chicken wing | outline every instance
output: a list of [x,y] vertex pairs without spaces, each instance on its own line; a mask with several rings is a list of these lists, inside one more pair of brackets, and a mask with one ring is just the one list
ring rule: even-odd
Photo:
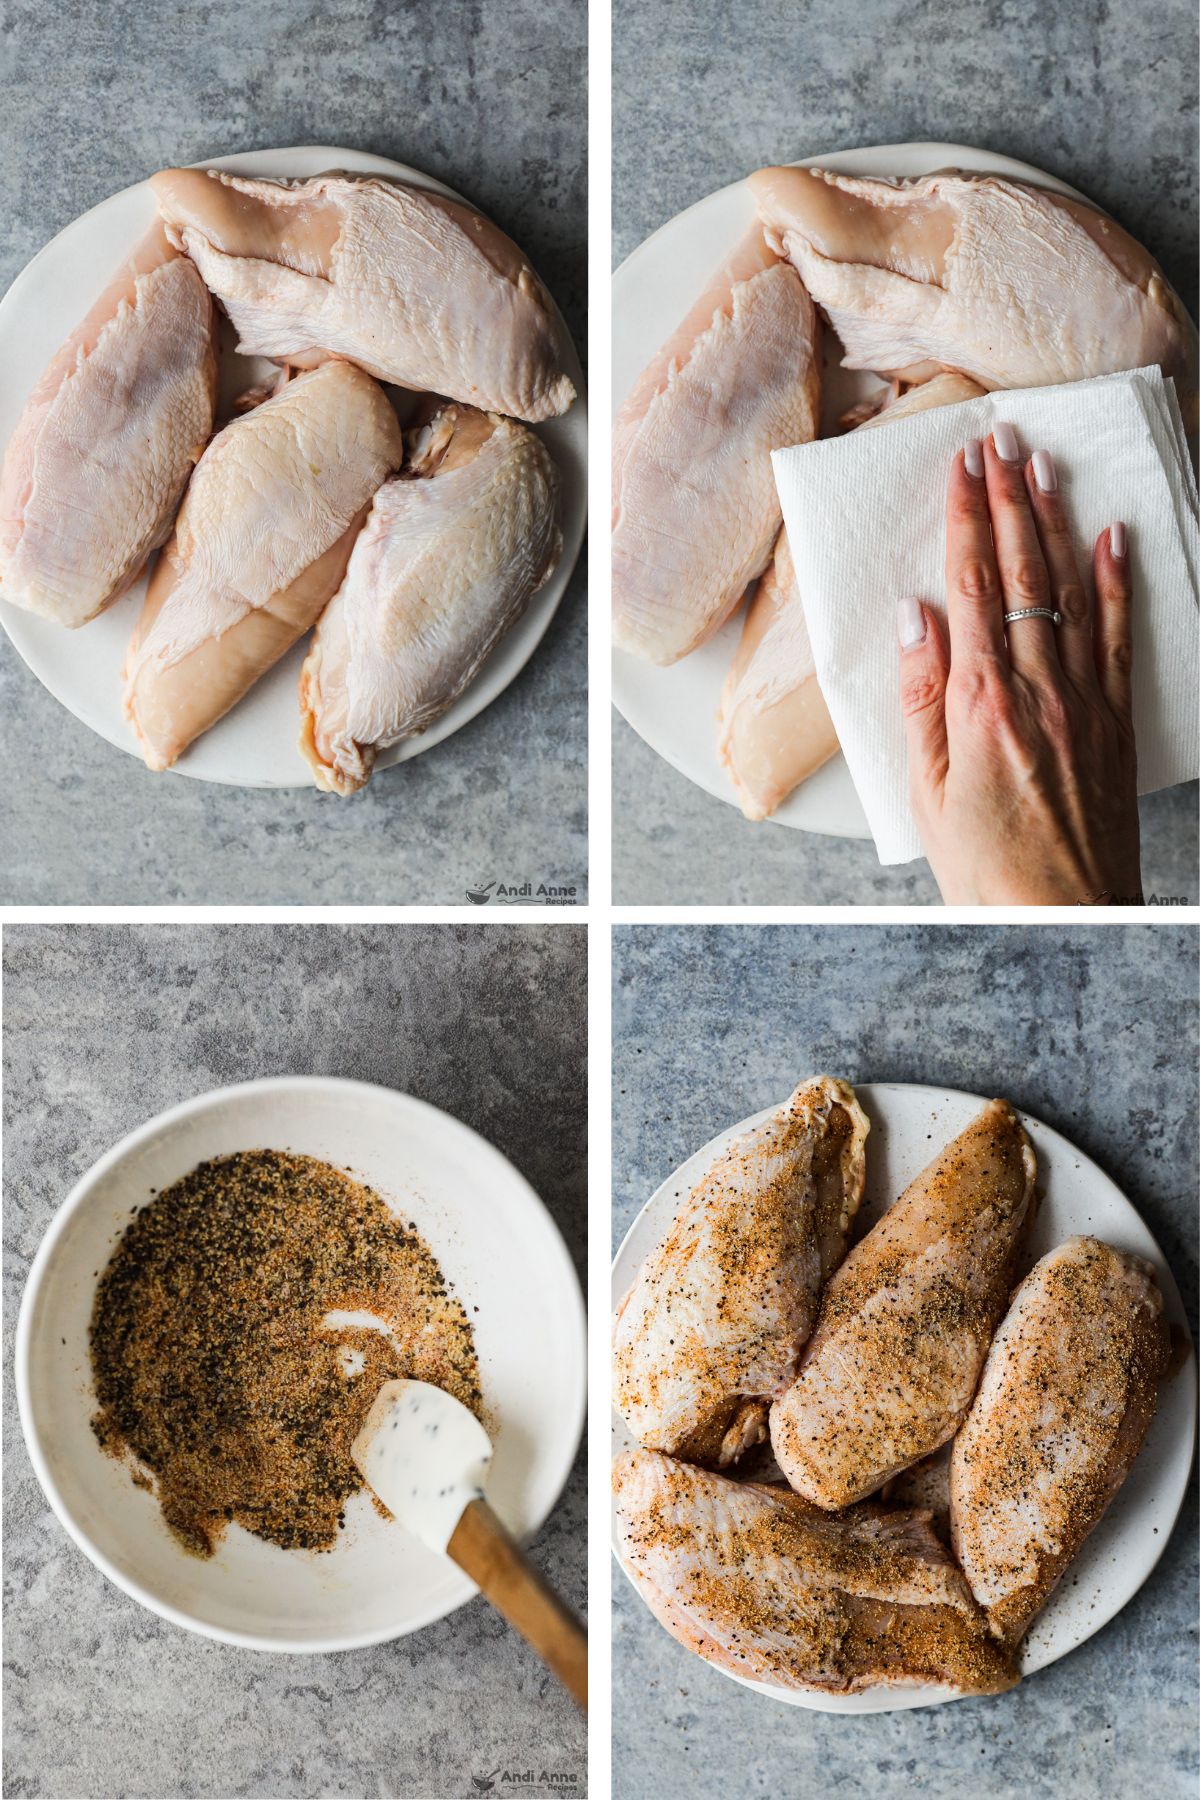
[[[781,530],[770,567],[761,579],[746,613],[740,643],[725,682],[718,717],[718,756],[733,780],[745,817],[758,821],[772,814],[794,789],[838,751],[837,736],[817,681],[816,666],[785,530]],[[914,388],[864,421],[859,430],[887,423],[933,407],[958,403],[983,391],[960,374],[944,374]]]
[[1048,385],[1154,364],[1195,390],[1195,331],[1154,259],[1114,222],[1082,202],[1012,180],[949,171],[899,183],[804,168],[767,168],[751,177],[751,186],[771,244],[792,260],[817,304],[824,309],[844,348],[844,366],[917,379],[942,368],[957,369],[989,389]]
[[772,449],[807,441],[816,436],[819,392],[816,316],[811,301],[793,270],[768,250],[757,227],[716,275],[697,304],[635,384],[614,424],[614,513],[611,545],[615,644],[658,664],[671,664],[707,640],[722,624],[769,560],[782,518],[769,458]]
[[1017,1644],[1112,1499],[1138,1454],[1156,1406],[1156,1387],[1166,1371],[1170,1347],[1152,1265],[1088,1236],[1067,1239],[1039,1262],[1018,1288],[989,1353],[977,1396],[952,1449],[950,1494],[953,1541],[962,1569],[995,1634],[1009,1645]]
[[215,170],[167,169],[151,180],[170,232],[193,259],[239,332],[240,350],[303,368],[338,354],[382,380],[535,422],[566,412],[574,397],[574,386],[562,367],[558,326],[549,297],[518,248],[486,218],[460,202],[398,182],[330,173],[296,183],[246,178]]
[[168,534],[185,484],[211,433],[217,381],[213,304],[195,267],[175,250],[157,223],[36,382],[10,441],[0,476],[0,594],[8,602],[72,628],[88,622],[127,589]]
[[799,1086],[783,1108],[728,1147],[683,1203],[666,1236],[647,1259],[622,1307],[614,1336],[614,1402],[638,1442],[701,1462],[726,1465],[765,1437],[768,1402],[789,1385],[814,1320],[821,1286],[841,1257],[862,1192],[868,1122],[848,1084],[820,1076]]
[[995,1100],[908,1188],[850,1254],[829,1282],[796,1381],[771,1408],[771,1440],[779,1465],[795,1490],[822,1507],[838,1508],[874,1492],[890,1477],[950,1439],[968,1411],[997,1319],[1005,1305],[1034,1204],[1035,1156],[1019,1120],[1007,1102]]
[[379,749],[425,731],[465,690],[495,646],[551,574],[562,549],[556,517],[558,474],[536,434],[509,420],[455,404],[414,435],[417,448],[401,477],[383,484],[354,546],[343,584],[319,621],[300,679],[301,743],[320,788],[345,794],[365,785]]
[[401,431],[383,391],[369,376],[347,362],[331,362],[286,384],[277,394],[227,426],[212,442],[195,470],[171,539],[155,569],[126,660],[125,707],[151,769],[168,768],[195,738],[216,723],[313,624],[341,583],[356,534],[377,488],[403,458]]
[[785,1490],[737,1482],[652,1452],[635,1451],[618,1458],[613,1475],[621,1559],[653,1614],[688,1649],[730,1673],[777,1686],[846,1694],[879,1684],[930,1683],[973,1694],[1005,1691],[1019,1679],[1011,1657],[989,1634],[963,1577],[929,1528],[928,1515],[864,1505],[831,1517]]

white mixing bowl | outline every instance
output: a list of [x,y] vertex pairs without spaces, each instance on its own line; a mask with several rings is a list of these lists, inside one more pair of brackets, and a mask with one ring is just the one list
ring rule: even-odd
[[327,1078],[286,1077],[245,1083],[199,1096],[155,1117],[108,1151],[79,1182],[56,1214],[35,1259],[24,1294],[17,1333],[16,1374],[22,1423],[36,1473],[59,1519],[86,1554],[127,1594],[174,1623],[224,1641],[257,1649],[309,1653],[361,1647],[403,1635],[445,1616],[476,1592],[462,1572],[377,1515],[363,1492],[346,1506],[346,1529],[334,1550],[323,1553],[284,1551],[233,1525],[209,1561],[187,1554],[166,1529],[156,1499],[133,1484],[127,1467],[100,1450],[89,1423],[95,1410],[88,1336],[96,1283],[134,1210],[206,1158],[268,1147],[314,1156],[356,1173],[417,1226],[472,1320],[488,1413],[499,1422],[489,1497],[512,1530],[526,1536],[544,1521],[563,1489],[579,1440],[585,1400],[584,1316],[579,1285],[561,1236],[533,1190],[502,1155],[467,1127],[422,1101],[364,1083]]

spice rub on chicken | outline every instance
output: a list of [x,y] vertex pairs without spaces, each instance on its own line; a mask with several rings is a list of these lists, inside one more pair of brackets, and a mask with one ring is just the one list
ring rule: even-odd
[[779,1111],[731,1144],[684,1201],[664,1239],[648,1257],[620,1311],[614,1336],[614,1403],[639,1443],[695,1461],[724,1467],[765,1437],[769,1401],[789,1386],[814,1321],[822,1285],[842,1257],[862,1194],[868,1121],[847,1083],[823,1076],[801,1084]]
[[862,1505],[837,1515],[824,1514],[787,1490],[734,1481],[651,1452],[635,1451],[619,1457],[613,1472],[621,1559],[654,1616],[686,1647],[729,1673],[779,1686],[844,1694],[880,1684],[931,1683],[965,1693],[994,1693],[1014,1686],[1019,1676],[1011,1656],[990,1635],[962,1575],[930,1529],[927,1514]]
[[993,1100],[912,1184],[846,1259],[830,1280],[796,1380],[771,1409],[771,1439],[776,1458],[792,1487],[817,1505],[835,1510],[877,1491],[889,1478],[951,1439],[970,1406],[995,1325],[1005,1305],[1034,1205],[1035,1155],[1014,1110],[1003,1100]]
[[1090,1237],[1065,1240],[1039,1262],[1020,1285],[994,1339],[974,1403],[952,1449],[950,1476],[951,1527],[956,1554],[994,1633],[1009,1645],[1016,1645],[1123,1483],[1142,1445],[1171,1353],[1162,1300],[1151,1264]]

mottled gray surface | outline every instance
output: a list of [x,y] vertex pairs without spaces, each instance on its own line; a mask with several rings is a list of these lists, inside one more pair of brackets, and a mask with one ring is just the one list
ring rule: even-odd
[[[362,1078],[418,1095],[471,1124],[513,1160],[548,1204],[582,1273],[586,1246],[586,936],[582,927],[8,927],[4,934],[4,1524],[5,1794],[58,1800],[177,1796],[458,1796],[472,1793],[472,1774],[533,1769],[574,1774],[585,1792],[585,1729],[573,1703],[481,1600],[397,1644],[333,1656],[281,1657],[217,1645],[159,1620],[111,1585],[70,1541],[48,1507],[25,1454],[12,1387],[12,1329],[30,1261],[55,1210],[77,1178],[121,1135],[164,1107],[217,1085],[270,1073],[314,1073]],[[564,1495],[531,1550],[573,1606],[586,1607],[586,1465],[581,1451]]]
[[[1113,1177],[1138,1208],[1169,1261],[1196,1332],[1197,932],[1186,925],[1098,928],[889,927],[622,929],[614,931],[614,1245],[657,1185],[716,1131],[785,1096],[799,1077],[822,1069],[855,1080],[929,1082],[1006,1097],[1065,1134]],[[1196,1510],[1193,1490],[1161,1562],[1140,1592],[1100,1634],[1008,1695],[886,1715],[847,1717],[783,1707],[740,1688],[669,1638],[614,1569],[614,1800],[687,1800],[699,1793],[730,1799],[919,1794],[930,1800],[1099,1800],[1142,1793],[1183,1800],[1196,1794]]]
[[[0,217],[0,288],[5,288],[34,253],[81,212],[160,167],[238,151],[311,143],[349,146],[406,161],[464,192],[519,241],[552,290],[581,349],[585,343],[586,219],[586,10],[574,0],[516,0],[507,5],[378,4],[368,0],[215,0],[201,7],[87,0],[52,7],[35,0],[0,0],[0,159],[6,171],[6,202]],[[0,752],[13,775],[0,802],[0,901],[12,903],[459,903],[480,879],[583,886],[586,876],[586,579],[581,565],[537,654],[500,699],[445,744],[377,778],[349,803],[311,791],[243,792],[150,773],[76,720],[39,685],[0,634]]]
[[[1034,9],[979,0],[809,0],[614,0],[613,230],[617,261],[676,213],[758,166],[863,145],[932,140],[970,144],[1027,161],[1078,187],[1151,247],[1195,317],[1197,205],[1194,117],[1197,103],[1195,10],[1188,0],[1071,0],[1063,7]],[[871,845],[748,825],[733,808],[698,790],[649,750],[620,718],[614,720],[614,897],[630,903],[925,904],[939,897],[926,864],[881,869]],[[1143,865],[1147,892],[1197,897],[1197,802],[1195,785],[1143,802]]]

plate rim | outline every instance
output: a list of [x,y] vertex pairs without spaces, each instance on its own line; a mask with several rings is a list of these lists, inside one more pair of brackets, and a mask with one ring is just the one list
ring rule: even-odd
[[[582,461],[572,485],[576,503],[569,514],[560,507],[559,524],[563,541],[562,555],[546,588],[532,596],[522,616],[498,644],[463,694],[427,731],[380,751],[375,766],[376,773],[427,753],[469,725],[511,686],[534,656],[558,612],[579,563],[587,527],[588,495],[587,469],[588,399],[579,353],[554,296],[547,290],[560,336],[566,369],[576,388],[576,398],[561,423],[575,415],[570,430],[581,434]],[[344,157],[350,173],[389,175],[473,206],[474,202],[427,172],[368,150],[308,143],[237,151],[202,159],[186,166],[205,169],[220,168],[270,178],[270,170],[258,165],[279,157],[322,158],[333,168]],[[108,745],[143,763],[136,739],[111,737],[83,696],[74,705],[45,679],[32,637],[23,630],[22,619],[40,619],[5,601],[0,593],[0,625],[21,662],[57,704]],[[0,336],[6,331],[6,307],[40,274],[39,267],[62,238],[118,201],[149,187],[149,176],[113,191],[71,219],[49,238],[18,272],[0,299]],[[186,754],[167,773],[215,786],[254,792],[318,792],[294,742],[296,766],[291,780],[249,780],[188,765]],[[495,657],[503,668],[505,648],[519,652],[501,685],[485,699],[487,670]],[[311,178],[285,174],[274,178],[291,181]],[[453,726],[439,733],[439,726],[453,717]],[[35,370],[29,390],[39,376]]]
[[[1104,1168],[1060,1131],[1023,1107],[1013,1106],[1021,1122],[1034,1132],[1054,1140],[1097,1177],[1137,1221],[1152,1243],[1166,1277],[1165,1310],[1177,1314],[1188,1340],[1188,1358],[1169,1379],[1186,1383],[1190,1400],[1187,1410],[1187,1470],[1168,1522],[1165,1517],[1150,1548],[1154,1551],[1132,1593],[1094,1629],[1055,1655],[1022,1673],[1022,1682],[1072,1655],[1104,1630],[1133,1601],[1154,1572],[1172,1537],[1189,1490],[1197,1440],[1196,1396],[1197,1362],[1182,1298],[1169,1261],[1139,1209]],[[918,1709],[981,1697],[926,1685],[880,1683],[851,1695],[834,1695],[811,1689],[785,1689],[745,1677],[698,1658],[716,1673],[775,1703],[850,1718]],[[713,1161],[731,1140],[769,1119],[778,1109],[778,1101],[717,1132],[688,1155],[662,1180],[636,1213],[612,1257],[610,1272],[609,1346],[616,1308],[628,1291],[628,1279],[620,1270],[630,1253],[631,1240],[649,1212],[692,1160]],[[989,1099],[967,1090],[925,1082],[863,1081],[852,1084],[869,1112],[872,1095],[898,1091],[926,1097],[936,1105],[962,1100],[983,1109]],[[617,1549],[614,1505],[610,1505],[610,1551],[643,1606],[643,1600]],[[610,1463],[613,1432],[628,1430],[610,1403]],[[868,1708],[846,1704],[869,1695],[878,1701]]]
[[92,1162],[59,1203],[40,1240],[22,1287],[14,1344],[14,1374],[22,1436],[35,1475],[55,1517],[77,1547],[121,1591],[154,1614],[197,1635],[238,1647],[281,1654],[315,1655],[362,1649],[405,1637],[451,1615],[478,1594],[477,1586],[464,1575],[455,1580],[458,1598],[424,1608],[400,1625],[294,1641],[213,1625],[160,1598],[116,1566],[75,1520],[53,1475],[36,1421],[30,1383],[30,1345],[39,1297],[55,1248],[70,1222],[109,1171],[146,1141],[162,1136],[183,1120],[216,1108],[227,1101],[285,1089],[314,1092],[334,1090],[383,1100],[436,1121],[436,1128],[471,1142],[472,1152],[502,1168],[523,1205],[538,1222],[544,1237],[546,1258],[557,1263],[556,1279],[575,1322],[570,1341],[575,1365],[574,1394],[561,1449],[554,1462],[553,1497],[528,1530],[529,1537],[541,1529],[561,1499],[582,1439],[587,1393],[586,1312],[580,1280],[560,1228],[533,1185],[498,1147],[461,1119],[419,1096],[352,1077],[280,1075],[224,1084],[173,1104],[131,1129]]

